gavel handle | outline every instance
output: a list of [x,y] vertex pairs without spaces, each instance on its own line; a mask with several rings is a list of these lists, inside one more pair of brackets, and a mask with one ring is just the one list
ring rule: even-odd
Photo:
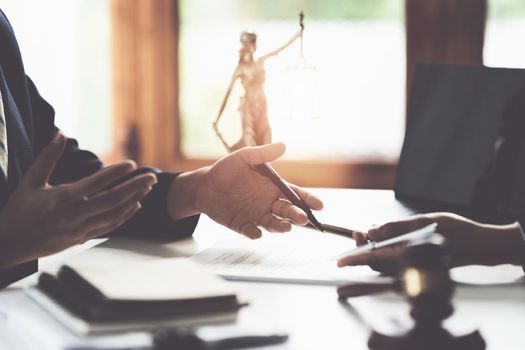
[[346,299],[350,297],[354,297],[367,295],[371,295],[385,292],[390,291],[394,291],[398,290],[396,282],[379,281],[375,282],[355,282],[351,283],[338,287],[337,292],[340,299]]

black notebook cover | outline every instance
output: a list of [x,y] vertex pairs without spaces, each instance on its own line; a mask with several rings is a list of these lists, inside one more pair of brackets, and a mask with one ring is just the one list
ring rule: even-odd
[[37,287],[56,302],[79,317],[89,322],[106,322],[140,320],[151,318],[183,318],[195,315],[235,311],[244,305],[239,303],[236,295],[224,295],[205,298],[192,299],[160,300],[116,300],[107,298],[96,288],[89,283],[73,269],[64,265],[56,276],[45,273],[41,273]]

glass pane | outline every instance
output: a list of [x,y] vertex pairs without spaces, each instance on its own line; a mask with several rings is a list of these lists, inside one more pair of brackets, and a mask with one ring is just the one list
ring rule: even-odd
[[498,67],[525,68],[525,46],[523,43],[523,39],[525,32],[525,2],[522,0],[489,0],[489,18],[486,31],[484,53],[484,61],[486,65]]
[[110,25],[109,0],[1,0],[0,5],[14,28],[19,44],[27,73],[35,83],[43,97],[52,104],[56,112],[56,125],[68,135],[78,139],[82,147],[103,154],[111,150],[111,78]]
[[[255,31],[258,35],[256,57],[276,49],[288,41],[299,28],[298,13],[303,9],[305,13],[304,54],[306,65],[317,68],[311,77],[295,78],[292,68],[298,64],[300,45],[297,41],[276,57],[269,58],[265,63],[266,79],[264,86],[268,105],[268,114],[275,141],[283,141],[288,145],[287,159],[344,160],[356,159],[393,160],[398,156],[404,132],[405,71],[406,59],[402,0],[320,0],[316,1],[242,0],[207,1],[203,0],[181,0],[181,117],[183,128],[183,150],[188,157],[213,157],[223,155],[226,151],[213,131],[212,126],[239,58],[240,35],[243,30]],[[220,123],[219,127],[230,145],[238,141],[241,134],[241,117],[238,110],[243,92],[241,84],[237,80]],[[311,98],[299,103],[297,98],[298,90],[305,90]]]

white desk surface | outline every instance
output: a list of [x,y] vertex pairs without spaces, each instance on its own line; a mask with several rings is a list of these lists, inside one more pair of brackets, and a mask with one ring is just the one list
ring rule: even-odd
[[[365,349],[370,326],[383,327],[400,319],[405,319],[408,307],[401,297],[391,294],[353,299],[346,303],[339,302],[334,287],[234,282],[241,295],[249,300],[250,306],[240,312],[239,326],[255,329],[261,326],[284,330],[290,334],[290,340],[286,345],[264,348],[269,349],[357,349]],[[501,284],[481,285],[459,285],[454,301],[456,313],[448,323],[455,329],[479,328],[488,344],[487,349],[525,349],[525,338],[521,333],[525,326],[525,291],[521,268],[510,266],[491,267],[470,267],[453,270],[453,275],[462,281],[487,282],[510,282]],[[178,256],[190,256],[226,237],[232,237],[233,233],[203,216],[192,239],[171,243],[157,243],[122,239],[96,240],[40,260],[40,270],[52,270],[69,259],[84,259],[99,263],[107,259],[151,259]],[[320,221],[356,229],[366,229],[372,225],[409,215],[411,211],[396,201],[392,191],[366,190],[314,189],[325,202],[325,209],[317,215]],[[33,284],[37,276],[30,276],[1,293],[12,293],[18,288]],[[2,342],[2,321],[0,317],[0,349],[9,349]],[[347,243],[346,239],[329,235],[325,238]],[[349,247],[354,243],[348,240]]]

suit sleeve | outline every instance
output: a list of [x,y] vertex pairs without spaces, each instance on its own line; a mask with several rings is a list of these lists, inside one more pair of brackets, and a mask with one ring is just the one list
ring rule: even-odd
[[[167,209],[167,195],[170,185],[178,175],[178,173],[166,173],[154,168],[138,168],[131,176],[143,173],[151,172],[156,174],[158,181],[152,190],[141,202],[142,207],[131,219],[109,235],[130,236],[146,238],[160,238],[164,239],[181,238],[191,236],[198,221],[198,216],[175,221],[170,218]],[[96,155],[88,151],[80,149],[76,140],[68,138],[64,152],[56,167],[51,179],[51,184],[59,184],[73,182],[97,172],[102,168],[103,164]],[[34,150],[35,158],[45,145],[47,145],[58,130],[54,123],[54,108],[42,98],[33,82],[27,76],[27,84],[30,97],[34,124],[33,128]]]

